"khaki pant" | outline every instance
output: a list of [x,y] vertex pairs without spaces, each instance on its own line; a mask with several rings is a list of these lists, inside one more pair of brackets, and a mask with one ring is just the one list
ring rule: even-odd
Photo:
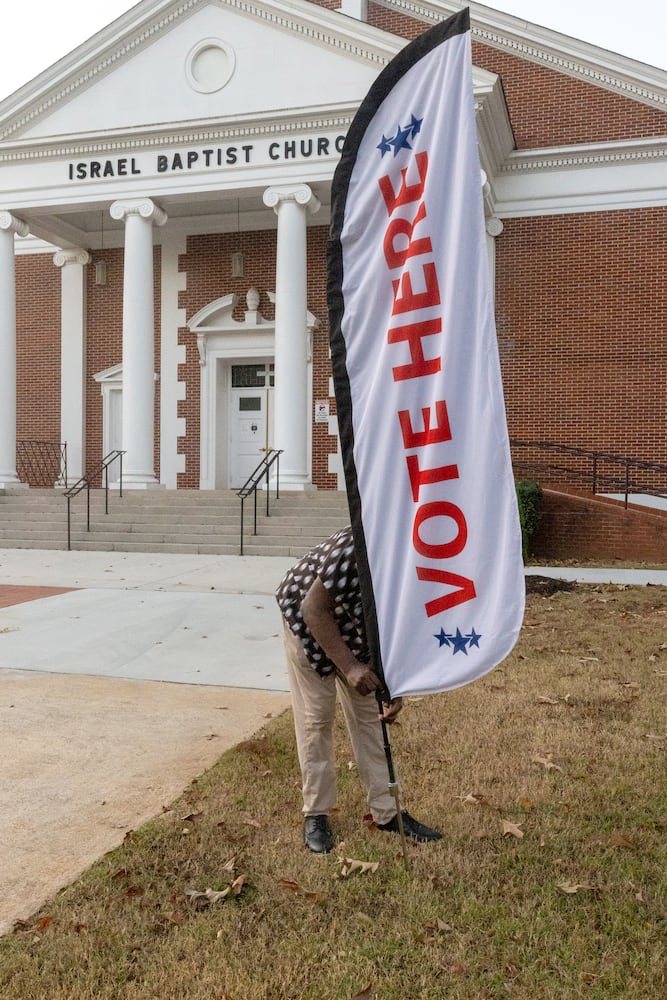
[[340,700],[359,773],[367,794],[367,801],[375,823],[384,824],[396,815],[395,801],[388,790],[388,773],[375,695],[362,696],[335,676],[321,677],[308,662],[300,641],[284,623],[284,638],[292,700],[297,747],[302,776],[303,815],[327,814],[334,808],[336,801],[336,772],[333,751],[333,729],[337,694]]

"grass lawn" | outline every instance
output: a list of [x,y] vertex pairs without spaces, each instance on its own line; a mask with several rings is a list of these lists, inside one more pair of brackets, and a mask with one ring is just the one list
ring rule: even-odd
[[339,809],[332,821],[341,842],[329,857],[312,856],[301,844],[300,791],[290,713],[270,721],[260,735],[227,753],[161,816],[135,833],[0,942],[0,997],[4,1000],[352,1000],[490,1000],[513,997],[523,1000],[657,1000],[667,994],[667,718],[667,589],[658,587],[576,586],[531,581],[522,636],[511,656],[484,680],[447,695],[410,700],[391,734],[406,805],[417,818],[442,828],[445,838],[437,844],[409,847],[409,869],[404,866],[397,837],[370,827],[342,724],[338,723]]

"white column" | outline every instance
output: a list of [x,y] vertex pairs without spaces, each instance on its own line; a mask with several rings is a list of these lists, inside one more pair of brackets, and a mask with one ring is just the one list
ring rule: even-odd
[[264,192],[264,204],[273,208],[278,217],[277,240],[275,338],[274,447],[284,450],[280,460],[280,485],[287,489],[304,489],[310,482],[308,470],[308,427],[311,416],[308,389],[307,273],[306,268],[306,211],[318,211],[320,203],[306,184],[271,187]]
[[67,443],[67,474],[69,483],[75,482],[85,473],[85,369],[86,347],[86,266],[92,260],[87,251],[80,249],[59,250],[54,256],[54,264],[61,270],[61,441]]
[[130,488],[146,488],[157,484],[154,468],[154,372],[155,363],[154,336],[153,224],[162,225],[167,221],[167,214],[149,198],[113,202],[110,211],[112,218],[125,221],[122,359],[123,367],[122,413],[123,467],[123,483]]
[[29,230],[27,225],[7,211],[0,211],[0,489],[19,485],[16,469],[16,294],[15,269],[15,234],[26,236]]

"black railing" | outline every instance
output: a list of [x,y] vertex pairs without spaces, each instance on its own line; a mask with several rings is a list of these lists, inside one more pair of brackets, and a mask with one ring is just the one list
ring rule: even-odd
[[50,488],[67,484],[67,443],[30,440],[17,441],[16,450],[16,464],[18,480],[36,488],[45,487]]
[[266,517],[270,516],[269,499],[270,499],[269,472],[275,463],[276,468],[275,491],[275,498],[279,500],[279,463],[282,450],[268,449],[256,467],[243,485],[237,492],[241,502],[240,545],[240,556],[244,551],[244,508],[245,500],[252,494],[254,498],[254,519],[253,534],[257,535],[257,491],[261,482],[265,479],[266,499]]
[[87,473],[65,491],[64,495],[67,500],[67,549],[71,551],[71,500],[85,489],[87,490],[87,531],[90,532],[90,488],[95,488],[91,483],[95,480],[103,473],[105,496],[105,514],[109,514],[109,468],[115,461],[119,460],[119,497],[123,497],[122,474],[123,456],[126,452],[119,450],[114,450],[104,457],[100,462],[91,472]]
[[542,484],[563,484],[586,490],[594,493],[623,494],[626,509],[632,494],[643,494],[667,499],[667,465],[622,456],[599,451],[594,451],[545,441],[527,441],[512,439],[510,443],[515,474],[527,475],[540,480]]

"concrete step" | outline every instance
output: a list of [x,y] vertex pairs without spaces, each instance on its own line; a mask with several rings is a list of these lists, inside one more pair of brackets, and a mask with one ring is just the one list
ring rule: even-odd
[[[71,500],[71,548],[87,550],[228,554],[239,554],[241,503],[235,492],[185,490],[126,491],[123,497],[111,489],[108,498],[108,514],[104,511],[107,499],[103,490],[92,490],[90,496],[90,533],[86,529],[88,498],[84,492]],[[257,534],[253,535],[254,501],[250,497],[245,504],[244,554],[300,556],[347,522],[349,518],[346,495],[329,491],[283,493],[278,499],[272,494],[269,498],[271,516],[266,517],[266,493],[257,496]],[[63,549],[67,547],[67,504],[61,490],[36,489],[0,492],[0,547],[11,548]]]

